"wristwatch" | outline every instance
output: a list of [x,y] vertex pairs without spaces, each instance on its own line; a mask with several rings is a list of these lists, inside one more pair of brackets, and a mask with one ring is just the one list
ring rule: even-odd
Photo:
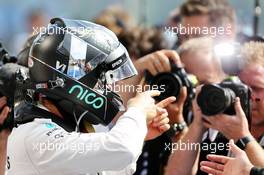
[[245,150],[246,146],[249,142],[254,141],[254,138],[251,136],[246,136],[242,138],[237,141],[236,144],[240,149]]
[[179,133],[183,131],[187,126],[186,122],[181,122],[183,123],[176,123],[172,124],[170,128],[166,133],[169,137],[172,137]]

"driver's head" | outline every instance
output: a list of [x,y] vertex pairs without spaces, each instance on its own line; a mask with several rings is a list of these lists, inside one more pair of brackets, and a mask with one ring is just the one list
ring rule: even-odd
[[92,123],[97,123],[108,124],[122,107],[122,102],[119,96],[106,88],[106,85],[134,76],[137,72],[132,63],[125,48],[118,40],[114,33],[102,26],[87,21],[53,18],[48,26],[46,31],[40,33],[34,41],[31,48],[28,64],[30,71],[30,78],[36,85],[36,91],[47,96],[55,101],[66,111],[84,117]]

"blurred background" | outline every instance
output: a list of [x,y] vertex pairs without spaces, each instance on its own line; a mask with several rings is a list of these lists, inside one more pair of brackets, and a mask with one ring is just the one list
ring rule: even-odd
[[[159,26],[165,23],[173,10],[181,4],[184,0],[70,0],[66,1],[62,0],[48,0],[44,1],[36,0],[25,0],[21,1],[15,0],[0,0],[0,22],[1,26],[0,33],[0,39],[4,44],[5,48],[13,55],[18,53],[29,34],[32,33],[32,26],[45,26],[48,22],[50,18],[55,16],[88,20],[94,21],[94,19],[101,11],[110,6],[116,5],[121,7],[133,17],[135,21],[143,26]],[[255,1],[253,0],[230,0],[230,2],[236,10],[239,31],[251,36],[253,32],[253,21]],[[264,16],[263,12],[260,16],[259,32],[260,36],[264,34]],[[260,0],[260,6],[264,8],[264,0]]]

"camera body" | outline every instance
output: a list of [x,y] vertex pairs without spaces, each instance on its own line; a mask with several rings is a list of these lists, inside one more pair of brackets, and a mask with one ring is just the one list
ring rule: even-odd
[[155,97],[155,100],[160,101],[167,98],[171,96],[175,96],[177,100],[179,98],[181,88],[184,86],[187,88],[187,97],[185,103],[185,109],[188,110],[190,109],[192,99],[195,97],[195,90],[192,83],[189,79],[187,74],[184,69],[185,68],[178,67],[174,64],[171,64],[171,72],[166,72],[157,74],[156,76],[152,76],[147,70],[145,73],[145,78],[147,83],[152,87],[156,86],[159,91],[161,92],[160,96]]
[[28,68],[19,65],[14,63],[17,59],[14,57],[9,56],[8,52],[3,48],[1,42],[0,45],[0,62],[1,60],[2,64],[0,67],[0,97],[4,96],[7,97],[7,106],[10,107],[11,111],[9,112],[8,116],[2,125],[0,125],[0,131],[9,128],[11,131],[15,124],[14,119],[14,109],[15,103],[24,100],[24,98],[26,91],[26,87],[29,81],[28,74]]
[[246,85],[239,81],[236,82],[231,80],[226,80],[218,84],[212,84],[204,85],[201,90],[197,97],[197,102],[200,107],[203,114],[207,116],[210,116],[223,113],[225,114],[232,115],[236,115],[234,106],[235,98],[239,96],[240,100],[241,106],[248,120],[250,121],[251,99],[251,92],[250,88]]

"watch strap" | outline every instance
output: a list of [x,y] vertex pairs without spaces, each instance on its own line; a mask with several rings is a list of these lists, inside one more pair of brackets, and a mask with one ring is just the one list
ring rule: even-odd
[[254,141],[254,138],[251,136],[246,136],[244,137],[239,139],[236,143],[236,144],[240,149],[245,150],[246,147],[249,142]]
[[166,133],[169,137],[172,137],[179,133],[183,131],[187,126],[186,122],[182,122],[180,123],[176,123],[172,124],[170,128]]

